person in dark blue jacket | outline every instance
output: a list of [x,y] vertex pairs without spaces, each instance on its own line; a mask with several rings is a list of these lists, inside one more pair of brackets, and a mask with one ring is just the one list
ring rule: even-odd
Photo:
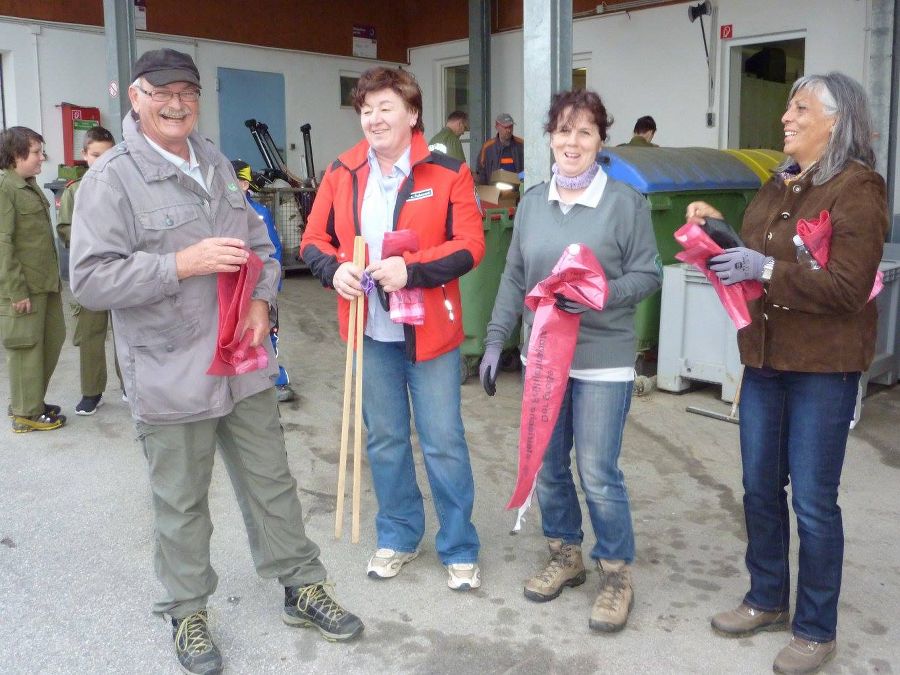
[[[254,188],[253,177],[249,164],[241,160],[233,160],[232,164],[238,179],[239,186],[243,191],[249,204],[266,224],[269,236],[275,249],[272,257],[281,263],[283,247],[271,211],[264,205],[253,199],[250,194],[250,190]],[[284,367],[279,363],[279,375],[276,381],[276,393],[278,402],[286,402],[295,399],[295,394],[290,385],[290,379]],[[279,326],[276,318],[276,323],[271,332],[271,339],[276,356],[278,356]],[[278,291],[282,290],[282,280],[279,278]]]

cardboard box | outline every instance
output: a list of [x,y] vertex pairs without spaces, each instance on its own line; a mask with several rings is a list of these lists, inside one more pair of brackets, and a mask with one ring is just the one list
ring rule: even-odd
[[501,169],[497,169],[491,173],[489,180],[490,185],[495,185],[499,182],[515,186],[519,186],[521,182],[517,174],[513,172]]
[[482,204],[483,208],[495,208],[516,206],[518,199],[518,193],[515,189],[511,190],[501,190],[494,185],[476,185],[476,191]]

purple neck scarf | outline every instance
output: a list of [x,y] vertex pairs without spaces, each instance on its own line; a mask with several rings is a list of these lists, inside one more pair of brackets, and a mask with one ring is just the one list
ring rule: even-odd
[[600,168],[599,164],[595,161],[586,171],[576,176],[566,176],[559,173],[558,166],[555,162],[552,166],[552,172],[556,178],[556,183],[558,187],[569,190],[582,190],[588,187],[596,176]]

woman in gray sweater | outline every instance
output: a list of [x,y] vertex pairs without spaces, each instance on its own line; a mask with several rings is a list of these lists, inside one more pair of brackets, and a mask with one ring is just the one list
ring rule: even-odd
[[479,375],[487,393],[493,396],[501,348],[524,312],[523,342],[527,346],[534,313],[523,306],[525,294],[548,275],[568,244],[579,243],[591,249],[607,275],[609,294],[603,311],[595,311],[561,297],[556,306],[564,312],[583,313],[565,397],[537,479],[537,493],[550,556],[546,566],[525,583],[524,594],[528,599],[542,603],[556,598],[564,587],[581,585],[587,578],[580,548],[583,538],[580,507],[571,470],[571,451],[574,443],[580,478],[596,539],[590,558],[596,559],[601,585],[588,622],[593,631],[612,632],[624,628],[634,599],[629,566],[634,558],[634,540],[629,502],[622,471],[618,467],[623,431],[632,396],[635,354],[634,305],[660,287],[661,269],[647,201],[629,186],[607,177],[596,161],[611,120],[598,94],[582,90],[555,94],[546,125],[555,162],[551,180],[527,190],[517,211],[513,236],[487,336]]

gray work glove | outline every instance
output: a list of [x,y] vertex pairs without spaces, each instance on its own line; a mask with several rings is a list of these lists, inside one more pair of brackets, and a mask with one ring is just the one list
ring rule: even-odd
[[709,259],[708,266],[717,276],[723,284],[728,285],[749,280],[760,280],[764,265],[768,258],[763,254],[745,247],[728,248],[723,253]]
[[556,299],[555,306],[561,310],[571,314],[581,314],[589,309],[587,306],[567,298],[559,293],[555,294]]
[[479,371],[479,375],[481,383],[488,396],[494,396],[496,389],[496,382],[502,348],[501,343],[494,343],[486,345],[484,356],[480,362]]

